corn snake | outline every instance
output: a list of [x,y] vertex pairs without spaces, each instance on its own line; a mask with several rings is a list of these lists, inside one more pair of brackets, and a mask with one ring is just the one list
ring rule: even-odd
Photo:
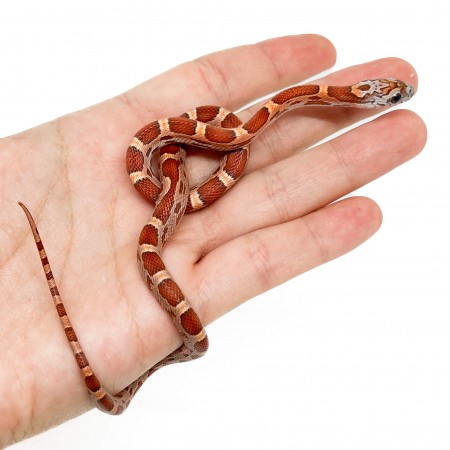
[[[44,247],[35,223],[28,209],[20,203],[28,219],[55,306],[88,392],[95,406],[108,414],[120,414],[127,408],[131,400],[147,378],[161,367],[172,363],[192,360],[203,356],[208,347],[208,338],[200,319],[164,265],[161,255],[164,244],[170,237],[184,214],[198,210],[209,205],[220,197],[238,181],[242,174],[249,156],[249,143],[277,118],[286,112],[304,106],[343,106],[365,108],[374,108],[394,105],[408,100],[413,94],[413,88],[404,82],[392,78],[363,81],[350,86],[300,85],[281,91],[268,101],[244,124],[232,113],[220,106],[201,106],[180,116],[151,122],[136,133],[127,150],[126,167],[131,180],[139,193],[147,200],[155,204],[153,216],[141,231],[138,247],[138,262],[142,276],[153,295],[170,316],[183,341],[183,345],[170,354],[117,394],[110,394],[101,384],[91,368],[68,317],[57,288]],[[185,167],[185,157],[191,147],[224,152],[219,166],[204,183],[190,188]],[[154,169],[156,158],[158,169]]]

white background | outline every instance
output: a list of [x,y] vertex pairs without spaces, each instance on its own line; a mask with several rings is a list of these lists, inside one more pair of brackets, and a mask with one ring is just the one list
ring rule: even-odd
[[394,1],[390,2],[338,1],[187,1],[96,1],[2,0],[0,7],[0,133],[3,137],[109,98],[173,66],[206,53],[285,34],[320,33],[332,40],[338,49],[337,69],[384,56],[401,56],[415,65],[420,77],[420,91],[407,107],[422,115],[429,128],[429,140],[422,155],[357,192],[374,198],[384,210],[384,226],[370,241],[348,255],[308,273],[244,305],[207,328],[212,344],[208,356],[197,362],[165,369],[150,380],[123,416],[110,418],[96,410],[16,446],[17,450],[58,448],[137,449],[358,449],[450,449],[450,149],[447,141],[449,126],[449,14],[446,2]]

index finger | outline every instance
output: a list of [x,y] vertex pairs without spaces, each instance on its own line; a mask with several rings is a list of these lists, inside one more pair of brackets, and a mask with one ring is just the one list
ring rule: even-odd
[[213,104],[223,106],[231,110],[241,107],[250,101],[292,83],[297,82],[314,75],[333,65],[335,61],[335,49],[327,39],[318,35],[299,35],[282,37],[221,51],[207,55],[183,64],[144,83],[121,95],[137,118],[137,128],[156,118],[174,116],[204,104]]

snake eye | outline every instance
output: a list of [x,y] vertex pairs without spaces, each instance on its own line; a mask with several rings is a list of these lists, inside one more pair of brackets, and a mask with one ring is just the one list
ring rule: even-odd
[[397,103],[401,100],[402,96],[398,91],[397,93],[392,96],[390,100],[393,104]]

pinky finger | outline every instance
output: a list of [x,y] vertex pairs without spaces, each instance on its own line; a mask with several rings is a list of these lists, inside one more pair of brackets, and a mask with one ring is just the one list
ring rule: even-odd
[[305,216],[280,225],[264,228],[239,237],[217,248],[203,258],[198,264],[196,269],[200,280],[201,297],[209,300],[202,305],[202,313],[205,323],[209,323],[251,298],[311,269],[347,253],[364,242],[374,234],[381,225],[382,215],[378,205],[370,199],[362,197],[354,197],[339,201]]

